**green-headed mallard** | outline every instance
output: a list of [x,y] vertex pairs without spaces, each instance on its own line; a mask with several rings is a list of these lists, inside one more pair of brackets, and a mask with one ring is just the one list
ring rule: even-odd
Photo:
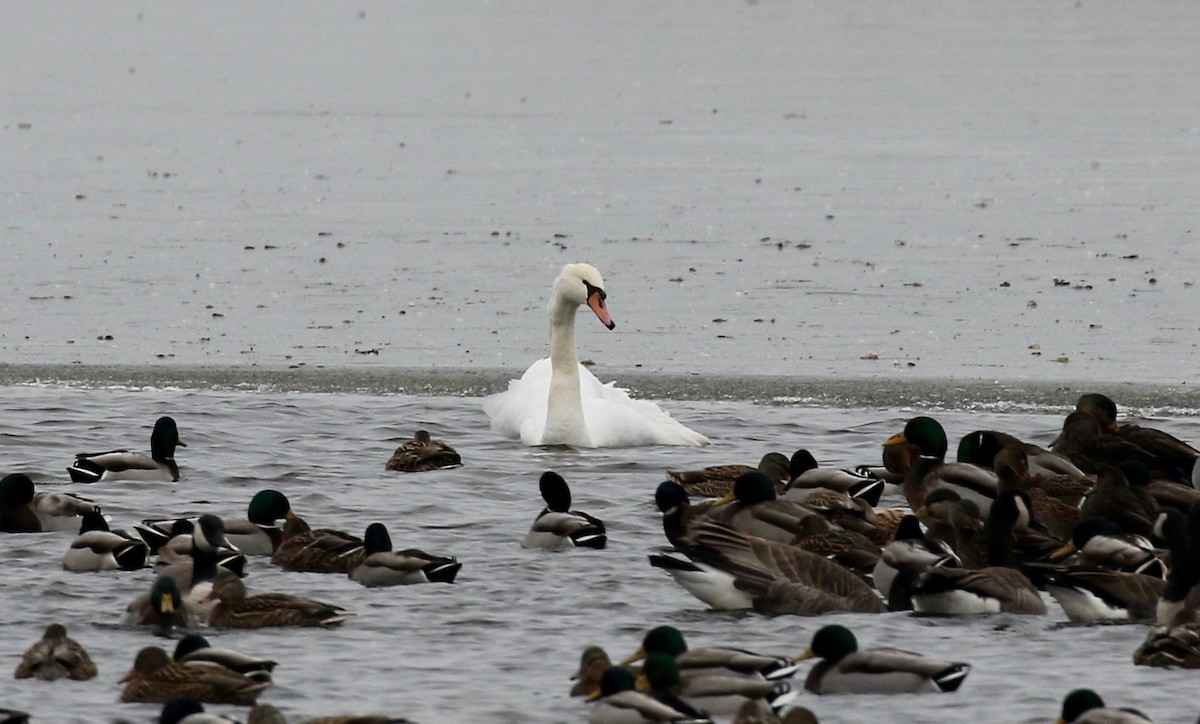
[[122,449],[99,453],[78,453],[73,464],[67,469],[73,482],[90,483],[104,480],[179,481],[180,472],[174,456],[176,446],[187,446],[179,437],[177,425],[172,418],[163,416],[156,421],[151,436],[151,453],[148,457],[143,453]]
[[637,691],[633,675],[624,667],[614,666],[606,670],[601,676],[598,688],[586,699],[594,704],[588,720],[591,724],[640,724],[644,722],[675,722],[679,724],[711,724],[712,720],[706,714],[676,697],[660,697]]
[[55,622],[47,627],[42,638],[31,646],[23,655],[14,674],[16,679],[35,678],[50,681],[62,678],[74,680],[89,680],[97,675],[97,668],[84,647],[74,639],[68,637],[65,627]]
[[381,523],[372,523],[366,529],[363,540],[364,558],[350,569],[348,576],[353,580],[369,587],[393,586],[434,582],[453,583],[462,565],[456,558],[435,555],[416,549],[393,550],[391,539],[385,526]]
[[709,646],[689,648],[682,633],[675,627],[664,625],[653,628],[646,633],[638,650],[623,661],[623,665],[629,665],[642,660],[651,654],[665,654],[673,657],[682,677],[733,674],[765,680],[775,680],[789,677],[796,672],[796,665],[787,657],[762,654],[736,648]]
[[63,556],[62,563],[64,569],[75,572],[117,570],[137,570],[145,567],[149,551],[143,540],[135,539],[121,531],[112,531],[102,514],[97,511],[91,511],[82,515],[80,533]]
[[752,536],[789,544],[794,541],[803,519],[815,513],[812,509],[795,502],[779,499],[774,485],[768,477],[757,471],[741,475],[735,482],[731,493],[721,499],[708,510],[706,517]]
[[174,578],[161,575],[156,577],[148,593],[140,595],[129,604],[122,619],[122,624],[150,626],[159,629],[190,629],[194,627],[192,616],[185,606],[183,596]]
[[[282,541],[283,533],[279,521],[294,517],[289,501],[283,493],[272,489],[265,489],[255,494],[249,503],[246,518],[227,516],[221,517],[226,539],[238,551],[245,555],[270,556]],[[178,534],[180,521],[190,521],[194,524],[199,517],[149,520],[134,524],[134,528],[154,552]]]
[[539,489],[546,506],[537,517],[522,542],[522,547],[554,550],[563,547],[582,547],[600,549],[607,545],[607,537],[603,521],[585,512],[571,510],[571,491],[562,476],[552,471],[546,471],[540,476]]
[[778,493],[782,491],[789,477],[789,459],[779,452],[769,452],[762,457],[757,467],[739,464],[727,464],[711,466],[696,470],[680,471],[667,471],[666,479],[680,484],[689,495],[701,498],[719,498],[729,494],[737,478],[747,473],[758,471],[768,476],[776,485]]
[[36,492],[32,481],[26,474],[14,473],[0,479],[0,532],[19,533],[61,531],[79,531],[82,515],[88,512],[99,512],[101,508],[90,501],[72,494],[57,492]]
[[1100,696],[1092,689],[1075,689],[1064,697],[1059,718],[1056,724],[1151,724],[1151,720],[1139,711],[1129,708],[1113,709],[1106,707]]
[[1047,609],[1037,589],[1024,574],[1014,568],[1015,562],[1013,557],[1014,531],[1028,526],[1030,515],[1028,497],[1020,491],[1005,490],[997,497],[984,528],[987,547],[988,566],[977,570],[939,566],[926,568],[913,583],[912,600],[915,613],[931,615],[964,615],[1001,612],[1017,614],[1045,614]]
[[1090,517],[1082,520],[1074,529],[1070,540],[1051,556],[1051,560],[1068,565],[1085,566],[1101,569],[1141,573],[1162,578],[1166,576],[1166,568],[1149,539],[1141,535],[1126,533],[1115,522],[1102,518]]
[[177,698],[186,697],[209,703],[223,703],[251,706],[259,694],[271,684],[213,667],[194,667],[174,663],[165,650],[156,646],[142,648],[137,655],[133,667],[119,682],[125,684],[121,697],[121,701],[165,703]]
[[1035,444],[1025,442],[1007,433],[991,430],[977,430],[961,437],[955,458],[960,462],[973,464],[988,468],[994,468],[994,461],[997,454],[1006,447],[1016,446],[1027,457],[1030,474],[1035,477],[1062,475],[1081,477],[1085,474],[1066,457],[1044,449]]
[[935,659],[899,649],[881,648],[860,650],[855,636],[848,628],[838,625],[827,625],[817,631],[808,650],[799,656],[797,661],[815,657],[821,660],[810,670],[804,686],[808,691],[819,694],[861,694],[936,693],[956,691],[971,670],[970,664]]
[[698,710],[720,715],[732,715],[748,700],[762,700],[770,704],[772,708],[781,707],[796,696],[789,681],[770,680],[714,671],[702,675],[683,676],[674,657],[664,653],[654,653],[646,656],[641,675],[638,680],[638,689],[647,691],[659,701],[673,705],[680,700]]
[[342,608],[310,599],[283,593],[266,593],[247,597],[242,580],[230,572],[222,572],[215,579],[208,599],[217,601],[208,616],[209,623],[215,628],[311,627],[326,627],[342,624],[349,616]]
[[413,438],[398,447],[385,465],[385,470],[409,472],[421,472],[459,467],[462,465],[461,457],[452,447],[440,441],[431,439],[430,434],[424,430],[418,430]]
[[795,451],[789,462],[789,476],[783,497],[803,502],[807,496],[803,491],[815,489],[828,489],[866,500],[872,506],[877,505],[887,485],[886,481],[869,472],[853,470],[820,467],[812,453],[805,449]]
[[272,671],[278,665],[275,661],[251,656],[226,648],[212,647],[208,640],[199,634],[192,633],[183,637],[177,644],[172,657],[177,664],[222,667],[253,679],[270,682],[272,678]]
[[[189,554],[173,557],[167,565],[156,567],[158,574],[169,576],[175,580],[179,588],[186,596],[196,589],[198,594],[192,598],[202,597],[207,594],[206,586],[211,583],[220,568],[224,551],[232,548],[225,536],[223,521],[217,516],[210,513],[199,516],[191,534],[191,549]],[[160,559],[163,555],[167,548],[160,548]]]
[[271,562],[287,570],[303,572],[336,573],[345,574],[365,556],[362,538],[342,531],[323,528],[313,530],[303,518],[293,517],[283,525],[283,541],[272,555]]
[[650,555],[650,565],[667,571],[679,584],[713,608],[720,610],[751,608],[770,614],[816,614],[834,611],[877,613],[887,611],[877,594],[860,578],[839,564],[796,547],[747,535],[718,523],[701,521],[672,552]]
[[963,498],[973,500],[986,515],[995,497],[999,483],[998,477],[991,469],[968,463],[949,463],[945,461],[948,443],[945,431],[940,423],[930,417],[918,416],[907,421],[903,431],[889,438],[884,444],[885,449],[896,446],[917,445],[921,454],[913,461],[903,481],[902,490],[910,507],[914,512],[924,505],[925,497],[933,490],[940,488],[952,488]]

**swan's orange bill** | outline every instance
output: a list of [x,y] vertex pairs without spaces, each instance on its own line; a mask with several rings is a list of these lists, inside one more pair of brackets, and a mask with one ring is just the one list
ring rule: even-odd
[[615,323],[612,319],[608,311],[604,300],[598,290],[589,295],[587,301],[588,306],[592,309],[601,322],[610,330],[615,327]]

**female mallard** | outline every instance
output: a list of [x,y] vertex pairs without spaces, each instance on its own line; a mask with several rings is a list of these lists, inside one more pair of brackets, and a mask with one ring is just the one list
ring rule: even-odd
[[788,681],[767,680],[730,674],[710,673],[703,676],[686,677],[682,675],[674,658],[661,652],[647,655],[638,684],[638,689],[647,690],[659,701],[672,704],[680,700],[695,709],[720,715],[733,715],[747,700],[761,700],[769,704],[772,709],[780,708],[794,698],[796,694]]
[[707,513],[708,518],[752,536],[784,543],[792,543],[801,529],[801,522],[816,511],[798,503],[778,498],[774,485],[768,477],[757,471],[739,477],[735,482],[731,493],[718,501]]
[[385,470],[409,472],[421,472],[459,467],[462,465],[461,457],[452,447],[438,440],[433,440],[426,430],[418,430],[413,439],[399,446],[385,465]]
[[283,538],[279,546],[272,555],[271,562],[287,570],[304,572],[337,573],[345,574],[365,557],[362,538],[341,531],[330,529],[311,529],[307,522],[298,517],[293,517],[283,525]]
[[806,676],[805,689],[818,694],[852,693],[857,694],[934,693],[957,691],[971,669],[970,664],[934,659],[903,650],[884,648],[859,650],[856,638],[850,630],[840,625],[827,625],[817,631],[808,650],[796,658],[802,661],[814,657],[821,659]]
[[522,548],[538,548],[553,550],[566,546],[600,549],[606,547],[607,539],[603,521],[585,512],[570,510],[571,502],[570,489],[562,476],[552,471],[542,473],[539,483],[540,492],[546,506],[536,518],[522,543]]
[[600,678],[599,686],[586,700],[594,704],[588,721],[592,724],[641,724],[645,722],[676,722],[682,724],[711,724],[712,720],[708,715],[676,697],[661,697],[637,691],[633,675],[624,667],[614,666],[606,670]]
[[884,444],[885,448],[914,444],[920,449],[920,456],[913,462],[906,475],[902,485],[903,492],[911,509],[915,511],[922,507],[926,496],[933,490],[939,488],[952,488],[963,498],[973,500],[986,515],[995,497],[999,484],[998,476],[990,469],[967,463],[946,463],[945,458],[948,443],[945,431],[941,424],[929,417],[920,416],[908,420],[903,431],[889,438]]
[[272,678],[272,672],[278,662],[250,656],[227,648],[212,647],[206,638],[197,634],[188,634],[178,642],[172,657],[176,663],[186,665],[222,667],[253,679],[270,682]]
[[70,571],[138,570],[145,567],[149,551],[143,540],[135,539],[121,531],[111,531],[103,515],[96,510],[83,514],[79,536],[73,541],[62,559],[63,569]]
[[1196,465],[1200,450],[1169,433],[1158,429],[1129,424],[1121,425],[1117,423],[1117,407],[1114,401],[1104,395],[1096,393],[1087,393],[1078,398],[1076,410],[1087,414],[1095,419],[1103,432],[1114,434],[1151,454],[1162,463],[1162,472],[1170,478],[1195,485],[1200,481],[1200,470]]
[[726,610],[751,608],[765,613],[778,614],[788,613],[808,615],[836,611],[879,613],[887,611],[877,594],[860,578],[839,564],[796,547],[750,536],[718,523],[700,521],[673,552],[650,555],[650,565],[667,571],[685,589],[715,609]]
[[162,630],[175,628],[182,629],[190,629],[195,626],[191,615],[184,605],[183,596],[175,580],[169,576],[160,575],[154,580],[149,593],[140,595],[129,604],[122,619],[122,624],[149,626]]
[[1107,708],[1099,695],[1091,689],[1076,689],[1064,697],[1059,718],[1056,724],[1151,724],[1151,720],[1139,711],[1129,708],[1113,709]]
[[[244,555],[270,556],[282,541],[283,533],[279,521],[294,517],[289,501],[284,494],[276,490],[266,489],[255,494],[248,505],[246,518],[228,517],[221,518],[226,538],[233,547]],[[180,521],[189,520],[195,522],[196,518],[145,520],[133,526],[154,552],[178,533]]]
[[36,492],[32,481],[26,474],[14,473],[0,479],[0,532],[17,533],[60,531],[79,531],[82,515],[88,512],[99,512],[100,508],[89,500],[67,493]]
[[1191,669],[1200,668],[1200,624],[1194,611],[1190,611],[1176,619],[1172,625],[1156,625],[1147,635],[1144,641],[1133,654],[1134,665],[1162,667],[1170,668],[1174,667]]
[[612,666],[611,659],[605,650],[599,646],[592,645],[585,648],[581,655],[578,670],[572,675],[571,680],[575,682],[570,691],[570,697],[588,696],[599,687],[601,678],[605,671]]
[[795,673],[797,668],[794,662],[787,657],[762,654],[735,648],[709,646],[689,649],[682,633],[675,627],[664,625],[653,628],[646,633],[639,649],[621,663],[628,665],[642,660],[651,654],[665,654],[672,657],[683,676],[729,675],[734,674],[765,680],[776,680],[789,677]]
[[762,457],[757,467],[739,464],[727,464],[711,466],[696,470],[680,471],[667,471],[666,479],[680,484],[689,495],[705,498],[719,498],[729,494],[736,479],[744,474],[757,471],[766,475],[777,485],[777,489],[780,493],[789,478],[789,459],[779,452],[769,452]]
[[931,615],[964,615],[1001,612],[1017,614],[1044,614],[1048,611],[1037,589],[1024,574],[1014,568],[1013,548],[1014,531],[1027,527],[1030,517],[1027,496],[1019,491],[1004,490],[996,500],[983,531],[987,545],[988,566],[977,570],[939,566],[926,568],[912,585],[912,600],[915,613]]
[[143,453],[126,450],[116,450],[100,453],[78,453],[73,464],[67,469],[73,482],[82,483],[91,483],[103,480],[179,481],[179,468],[174,458],[176,446],[187,446],[179,437],[176,423],[172,418],[163,416],[156,421],[151,437],[151,453],[148,457]]
[[1080,508],[1081,516],[1103,518],[1114,521],[1124,530],[1140,535],[1148,535],[1151,531],[1160,508],[1144,487],[1132,487],[1128,478],[1119,467],[1107,464],[1100,464],[1096,467],[1099,472],[1095,487],[1084,500]]
[[254,680],[238,674],[211,667],[186,666],[173,662],[165,650],[155,645],[141,649],[136,657],[133,667],[119,682],[126,684],[120,697],[123,702],[142,702],[165,703],[177,698],[186,697],[209,703],[222,703],[249,706],[270,683]]
[[310,627],[327,627],[341,624],[350,616],[340,607],[293,595],[281,593],[268,593],[247,597],[244,585],[238,576],[223,571],[214,581],[208,599],[217,601],[208,616],[210,625],[217,628]]
[[1104,433],[1096,419],[1087,413],[1078,410],[1066,416],[1060,434],[1052,446],[1052,451],[1067,458],[1086,474],[1098,474],[1102,465],[1116,465],[1126,460],[1137,460],[1152,470],[1157,470],[1161,467],[1156,457],[1135,443],[1118,436]]
[[74,680],[87,680],[96,676],[97,668],[84,647],[72,638],[68,637],[65,627],[55,622],[47,627],[42,638],[31,646],[24,654],[15,671],[14,679],[35,678],[50,681],[62,678]]
[[366,529],[363,540],[364,554],[363,560],[351,568],[348,574],[351,579],[369,587],[401,585],[435,582],[453,583],[462,565],[456,558],[432,555],[417,549],[393,551],[391,539],[385,526],[380,523],[372,523]]

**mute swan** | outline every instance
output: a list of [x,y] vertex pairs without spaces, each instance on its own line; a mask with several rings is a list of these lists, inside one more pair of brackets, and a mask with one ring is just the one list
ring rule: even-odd
[[574,336],[576,313],[580,305],[587,304],[606,327],[615,328],[605,303],[606,294],[600,272],[589,264],[567,264],[554,282],[549,305],[551,355],[532,364],[519,380],[511,381],[507,390],[484,398],[484,409],[490,418],[493,430],[507,437],[518,438],[527,445],[569,445],[583,447],[627,447],[649,445],[703,446],[710,443],[706,437],[684,426],[652,402],[632,399],[624,389],[615,387],[614,383],[603,384],[578,362]]

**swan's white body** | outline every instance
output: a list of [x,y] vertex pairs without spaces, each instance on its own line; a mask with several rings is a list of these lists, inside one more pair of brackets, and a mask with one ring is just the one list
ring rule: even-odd
[[574,334],[576,313],[580,305],[588,304],[607,327],[614,327],[604,302],[603,282],[596,268],[586,264],[571,264],[564,267],[554,284],[549,305],[551,355],[532,364],[519,380],[512,380],[507,391],[486,397],[483,408],[491,419],[491,429],[507,437],[519,439],[527,445],[568,445],[580,447],[626,447],[650,445],[675,445],[702,446],[710,443],[706,437],[684,426],[652,402],[631,399],[627,391],[612,383],[604,384],[578,362]]

